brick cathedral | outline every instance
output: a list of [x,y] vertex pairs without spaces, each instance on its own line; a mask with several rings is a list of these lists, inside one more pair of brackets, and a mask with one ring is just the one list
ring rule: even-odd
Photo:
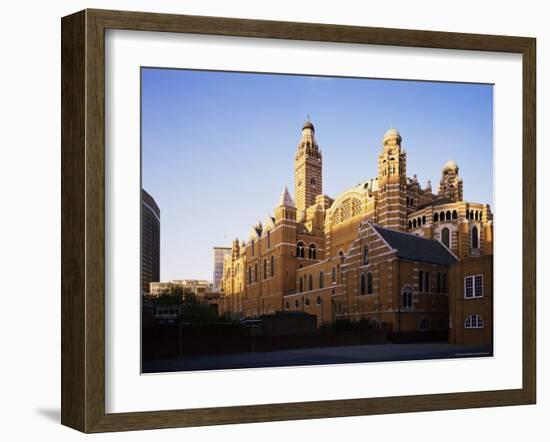
[[333,199],[323,193],[323,158],[316,139],[314,125],[309,120],[303,125],[294,163],[294,200],[285,187],[274,211],[275,216],[253,226],[246,242],[236,239],[224,261],[219,312],[237,318],[250,318],[282,311],[302,311],[316,316],[319,325],[341,319],[357,320],[367,318],[396,332],[441,330],[448,329],[450,343],[490,343],[492,339],[493,219],[489,204],[464,201],[462,181],[457,163],[448,160],[443,167],[437,192],[433,191],[430,181],[423,189],[415,175],[407,177],[407,154],[402,147],[402,137],[396,129],[390,129],[383,136],[376,177],[360,183]]

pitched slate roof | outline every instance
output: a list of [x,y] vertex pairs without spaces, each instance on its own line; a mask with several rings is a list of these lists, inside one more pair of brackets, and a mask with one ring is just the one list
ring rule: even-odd
[[374,225],[372,226],[392,248],[397,250],[397,254],[399,258],[410,260],[430,263],[444,265],[451,265],[457,262],[457,258],[442,244],[438,240],[427,239],[411,234],[387,229]]

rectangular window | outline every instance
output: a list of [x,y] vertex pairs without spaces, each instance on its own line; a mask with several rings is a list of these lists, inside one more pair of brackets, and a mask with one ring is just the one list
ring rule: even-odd
[[482,297],[483,295],[483,279],[482,275],[476,275],[475,278],[474,288],[475,290],[475,297]]
[[472,276],[465,277],[465,298],[469,299],[472,298],[476,298],[483,297],[483,275],[476,275]]
[[423,292],[424,288],[424,273],[421,269],[419,272],[419,292]]
[[321,271],[319,275],[319,288],[323,288],[324,286],[324,273]]

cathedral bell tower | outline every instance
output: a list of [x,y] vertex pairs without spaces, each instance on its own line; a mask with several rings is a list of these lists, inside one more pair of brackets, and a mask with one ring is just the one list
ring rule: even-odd
[[313,205],[317,196],[322,194],[322,155],[316,142],[315,137],[315,128],[308,118],[302,128],[302,135],[295,158],[295,197],[297,213],[298,218],[309,207]]
[[402,137],[396,129],[391,128],[384,134],[382,151],[379,156],[378,163],[378,175],[379,191],[378,200],[377,221],[381,226],[392,229],[406,231],[406,195],[407,189],[406,166],[406,152],[401,150],[401,145]]
[[442,171],[442,177],[440,181],[438,192],[438,196],[447,198],[453,201],[463,201],[463,182],[458,173],[459,169],[457,164],[454,160],[449,160],[444,164]]

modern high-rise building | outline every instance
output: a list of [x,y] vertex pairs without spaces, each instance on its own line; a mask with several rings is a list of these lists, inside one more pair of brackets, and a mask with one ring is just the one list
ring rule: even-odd
[[214,290],[216,291],[220,289],[220,283],[223,276],[224,257],[230,254],[232,249],[229,247],[213,247],[214,268],[213,277]]
[[150,282],[156,282],[160,280],[160,209],[149,193],[142,189],[141,196],[141,281],[142,293],[149,294]]

